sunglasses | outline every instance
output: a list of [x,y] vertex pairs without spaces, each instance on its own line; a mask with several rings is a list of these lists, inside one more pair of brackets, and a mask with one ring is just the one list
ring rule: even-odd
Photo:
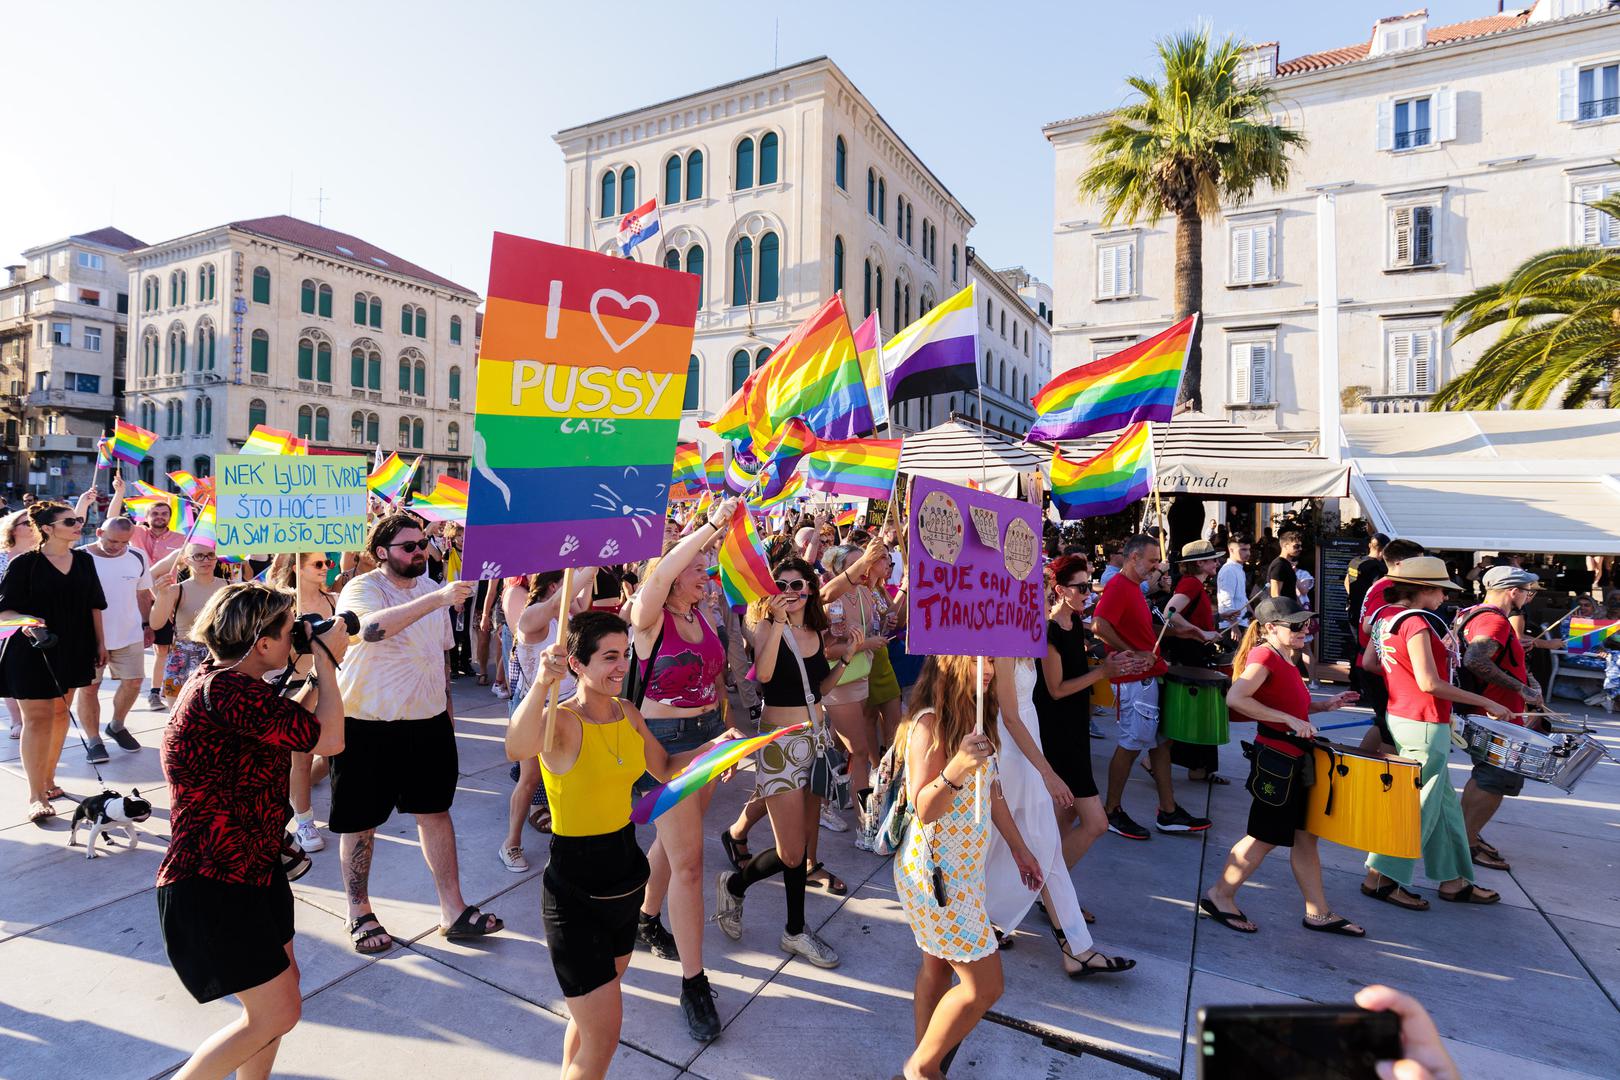
[[305,565],[318,569],[326,569],[333,565],[332,560],[324,559],[311,560]]
[[1079,579],[1065,583],[1061,583],[1059,587],[1065,588],[1078,589],[1088,588],[1091,584],[1091,578]]
[[49,523],[50,527],[79,527],[84,523],[85,519],[77,516],[60,517]]
[[389,545],[392,548],[398,548],[407,553],[412,553],[419,550],[426,550],[430,545],[430,541],[426,539],[421,540],[402,542]]
[[796,579],[792,580],[775,580],[774,583],[778,589],[788,592],[799,593],[804,592],[809,588],[809,583],[802,579]]

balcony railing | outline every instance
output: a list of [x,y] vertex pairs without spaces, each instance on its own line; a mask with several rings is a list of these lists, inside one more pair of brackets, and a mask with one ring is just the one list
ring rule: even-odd
[[1370,395],[1363,398],[1363,404],[1367,412],[1380,414],[1415,413],[1426,411],[1433,395],[1428,393],[1414,394]]
[[1587,120],[1620,115],[1620,97],[1606,97],[1583,100],[1578,103],[1578,120]]
[[1395,132],[1394,148],[1398,150],[1407,149],[1429,145],[1431,132],[1430,128],[1424,127]]

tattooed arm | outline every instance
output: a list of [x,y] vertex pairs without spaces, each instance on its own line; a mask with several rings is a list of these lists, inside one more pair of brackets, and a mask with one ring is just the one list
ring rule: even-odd
[[1495,659],[1502,645],[1492,637],[1481,637],[1469,641],[1464,652],[1463,666],[1483,683],[1498,686],[1528,698],[1540,696],[1530,684],[1522,683],[1499,667]]
[[428,614],[463,603],[476,587],[476,582],[456,581],[407,603],[361,615],[361,638],[369,642],[380,641],[391,635],[397,634]]

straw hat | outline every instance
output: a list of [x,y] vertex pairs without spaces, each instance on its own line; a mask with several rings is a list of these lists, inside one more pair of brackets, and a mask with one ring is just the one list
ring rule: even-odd
[[1185,562],[1199,561],[1219,558],[1220,554],[1215,547],[1206,540],[1198,540],[1183,545],[1178,562]]
[[1416,556],[1404,560],[1398,564],[1399,570],[1388,573],[1386,579],[1392,582],[1404,583],[1439,588],[1452,591],[1461,591],[1461,587],[1451,581],[1447,567],[1442,559],[1432,556]]

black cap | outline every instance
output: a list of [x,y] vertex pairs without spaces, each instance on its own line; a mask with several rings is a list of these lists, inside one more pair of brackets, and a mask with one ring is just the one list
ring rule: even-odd
[[1295,626],[1303,626],[1314,617],[1314,613],[1307,609],[1303,609],[1295,599],[1287,597],[1268,597],[1257,604],[1254,609],[1254,620],[1260,624],[1283,623]]

